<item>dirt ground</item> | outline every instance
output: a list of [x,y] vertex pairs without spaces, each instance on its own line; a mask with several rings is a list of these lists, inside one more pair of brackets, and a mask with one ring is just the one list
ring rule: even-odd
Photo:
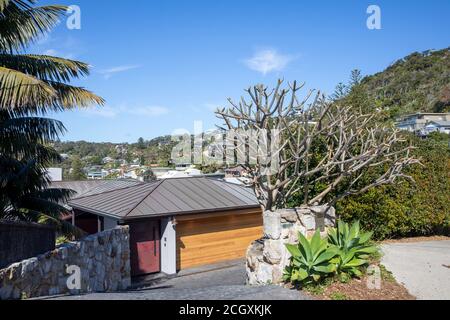
[[317,299],[330,300],[415,300],[415,297],[409,294],[405,288],[394,280],[382,280],[380,289],[368,289],[367,284],[367,278],[365,277],[361,279],[354,279],[347,283],[341,283],[337,281],[325,288],[322,294],[312,296]]

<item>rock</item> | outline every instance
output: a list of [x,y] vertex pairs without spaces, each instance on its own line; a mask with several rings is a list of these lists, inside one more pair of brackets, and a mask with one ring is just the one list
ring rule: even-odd
[[293,227],[289,230],[288,243],[295,244],[293,243],[298,243],[298,234],[300,233],[304,235],[306,235],[306,227],[305,227],[300,223],[299,222],[295,224],[294,223]]
[[96,251],[95,254],[95,260],[98,262],[102,261],[103,257],[103,253],[100,251]]
[[321,231],[321,235],[326,236],[326,231],[328,227],[334,226],[335,220],[335,209],[317,205],[312,207],[303,206],[295,209],[287,209],[279,210],[275,212],[267,211],[263,213],[264,229],[264,238],[259,242],[255,242],[247,249],[246,272],[246,279],[248,284],[253,285],[260,285],[281,283],[284,270],[290,263],[291,256],[285,247],[285,243],[298,244],[298,234],[300,233],[306,236],[312,236],[317,230]]
[[60,293],[60,288],[57,286],[53,286],[51,287],[50,287],[49,291],[49,295],[52,296],[59,295]]
[[272,284],[273,280],[273,268],[270,264],[262,263],[264,264],[260,264],[258,269],[256,270],[257,274],[256,273],[257,283],[260,284]]
[[246,272],[246,284],[251,286],[254,285],[254,286],[258,285],[258,282],[256,277],[256,273],[254,269],[250,270],[247,265]]
[[22,261],[22,265],[21,276],[23,277],[28,273],[32,273],[38,266],[38,258],[33,258],[29,259]]
[[43,273],[49,273],[52,267],[52,261],[48,259],[45,259],[41,264]]
[[281,222],[289,222],[294,223],[298,220],[298,216],[296,210],[294,209],[284,209],[283,211],[282,209],[280,213],[281,217]]
[[11,284],[4,283],[2,284],[0,283],[1,284],[0,289],[0,300],[4,300],[11,299],[12,297],[13,289],[13,285]]
[[295,223],[281,223],[281,239],[287,239],[289,236],[290,230],[293,228],[294,224]]
[[263,213],[264,235],[265,237],[276,240],[280,238],[281,234],[281,223],[280,212],[266,211]]
[[308,231],[311,230],[315,230],[316,228],[316,221],[314,216],[312,215],[302,215],[300,219],[303,225]]
[[67,259],[68,255],[68,248],[66,247],[62,247],[58,249],[58,258],[62,260],[63,260]]
[[278,284],[282,282],[283,281],[282,277],[283,278],[284,267],[283,267],[279,265],[274,265],[272,269],[272,283],[274,284]]
[[127,277],[123,279],[120,284],[119,288],[120,290],[124,290],[128,289],[131,285],[131,278],[129,277]]
[[11,281],[11,282],[16,281],[21,277],[22,265],[21,263],[15,263],[11,265],[10,265],[8,269],[7,268],[8,275],[7,279]]
[[275,240],[269,239],[264,241],[263,256],[265,261],[271,264],[278,264],[281,260],[282,255],[282,251],[284,248],[284,244],[282,240]]
[[16,287],[14,287],[11,295],[11,298],[17,300],[22,298],[22,292],[20,288]]
[[334,207],[332,207],[325,213],[324,220],[325,227],[331,227],[331,228],[336,226],[336,211]]

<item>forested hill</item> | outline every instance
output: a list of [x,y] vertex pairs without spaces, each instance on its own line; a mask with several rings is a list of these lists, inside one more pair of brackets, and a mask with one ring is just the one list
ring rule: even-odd
[[361,83],[368,96],[376,101],[376,106],[388,112],[391,118],[410,113],[421,112],[448,112],[450,109],[450,47],[445,49],[434,51],[429,50],[421,53],[414,53],[404,58],[397,61],[382,72],[364,78]]
[[[364,78],[352,82],[359,84],[350,91],[349,99],[351,103],[374,107],[384,110],[383,114],[392,120],[401,115],[418,112],[450,112],[450,47],[445,49],[434,51],[429,50],[421,53],[414,53],[397,61],[383,71]],[[56,142],[54,146],[58,152],[81,157],[95,157],[97,163],[102,157],[123,158],[129,160],[138,156],[143,158],[147,164],[156,163],[166,164],[170,157],[170,152],[174,144],[169,136],[164,136],[147,141],[141,138],[137,143],[131,144],[119,144],[107,143],[71,142]]]

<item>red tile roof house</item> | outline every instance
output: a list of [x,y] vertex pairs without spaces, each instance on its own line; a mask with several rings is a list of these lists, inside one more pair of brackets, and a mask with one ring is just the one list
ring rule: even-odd
[[174,274],[183,269],[244,257],[247,249],[251,242],[262,237],[262,216],[261,209],[255,196],[253,190],[241,186],[203,177],[169,179],[148,183],[125,180],[109,181],[59,182],[51,186],[75,189],[79,193],[68,204],[73,210],[72,223],[89,233],[94,233],[125,224],[130,226],[131,267],[133,276],[162,272],[169,274]]

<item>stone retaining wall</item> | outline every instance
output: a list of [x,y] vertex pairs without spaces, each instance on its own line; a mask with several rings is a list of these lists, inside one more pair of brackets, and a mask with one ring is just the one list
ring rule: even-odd
[[[115,229],[89,236],[80,241],[63,245],[54,250],[30,259],[25,260],[11,265],[5,269],[0,270],[0,299],[16,299],[72,293],[77,294],[81,293],[114,291],[127,289],[131,284],[129,233],[129,226],[120,226]],[[74,269],[80,270],[80,288],[70,290],[66,281],[74,279]],[[76,281],[70,282],[76,284]]]
[[261,239],[252,243],[248,249],[246,266],[247,276],[247,283],[251,285],[257,285],[274,284],[282,282],[282,277],[284,269],[289,263],[290,255],[285,246],[286,243],[298,243],[298,233],[300,232],[306,236],[311,236],[318,228],[325,236],[327,228],[335,226],[335,210],[326,206],[313,206],[311,207],[303,207],[292,209],[285,209],[274,211],[267,211],[263,213],[264,227],[264,237]]

